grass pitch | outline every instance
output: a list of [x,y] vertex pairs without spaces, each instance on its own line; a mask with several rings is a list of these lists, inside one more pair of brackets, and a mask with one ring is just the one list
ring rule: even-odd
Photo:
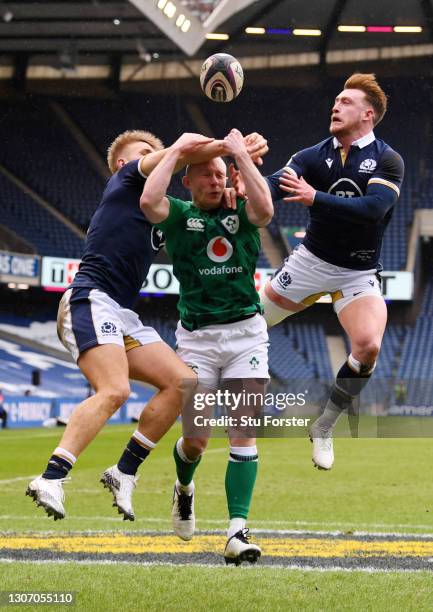
[[[332,610],[413,610],[418,612],[431,610],[433,605],[432,578],[429,573],[403,574],[394,573],[382,574],[327,572],[307,572],[268,568],[227,568],[111,566],[79,566],[70,564],[45,566],[16,563],[12,566],[0,565],[2,577],[2,589],[26,591],[36,590],[75,591],[76,604],[73,609],[87,611],[141,610],[182,612],[224,610],[236,612],[272,610],[285,611],[309,610],[313,612]],[[63,607],[42,606],[43,610],[58,610]]]
[[[77,595],[76,609],[117,610],[132,607],[151,610],[220,609],[234,610],[295,609],[357,609],[386,610],[396,606],[415,610],[433,609],[433,573],[397,573],[391,562],[380,572],[298,571],[279,567],[227,568],[223,566],[203,567],[188,563],[174,567],[126,562],[94,565],[74,562],[36,563],[30,553],[27,564],[10,559],[0,564],[3,590],[74,590]],[[320,472],[312,468],[308,439],[259,439],[260,467],[249,523],[251,530],[289,530],[421,534],[433,534],[433,499],[430,468],[433,458],[433,446],[430,439],[335,439],[336,464],[331,472]],[[172,447],[179,433],[177,426],[164,438],[143,465],[134,500],[137,519],[134,523],[122,521],[111,506],[111,497],[99,482],[101,471],[116,462],[134,426],[111,426],[105,428],[82,456],[71,474],[73,480],[65,485],[67,518],[54,523],[24,495],[28,479],[42,471],[60,436],[60,430],[15,430],[0,432],[0,532],[6,534],[49,533],[67,536],[67,532],[116,532],[170,531],[171,493],[175,475]],[[198,531],[223,530],[227,525],[224,485],[224,475],[228,454],[226,440],[214,439],[196,474]]]

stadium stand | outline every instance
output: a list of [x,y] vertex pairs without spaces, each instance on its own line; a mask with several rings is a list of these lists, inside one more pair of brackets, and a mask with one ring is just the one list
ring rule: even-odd
[[0,173],[0,203],[2,212],[1,223],[23,237],[29,243],[33,245],[36,252],[42,255],[80,258],[84,242],[64,224],[60,222],[57,218],[21,190],[13,183]]
[[70,98],[62,98],[58,101],[95,147],[103,158],[105,158],[109,144],[115,139],[118,134],[128,129],[150,129],[149,125],[140,123],[139,118],[135,117],[131,110],[126,109],[124,101],[120,99]]
[[[126,130],[136,129],[147,130],[156,134],[167,145],[171,144],[174,139],[184,131],[198,131],[188,118],[189,116],[179,99],[167,97],[149,96],[144,97],[130,94],[120,96],[115,99],[99,99],[89,98],[85,99],[65,98],[60,101],[62,105],[96,148],[105,161],[108,147],[118,134]],[[188,194],[181,184],[180,176],[175,176],[172,182],[170,193],[174,196],[188,199]]]
[[298,350],[292,338],[285,334],[281,326],[269,329],[270,345],[269,363],[271,372],[282,381],[286,381],[295,378],[305,379],[314,378],[315,374],[314,368],[306,359],[302,352]]
[[104,182],[85,158],[80,148],[50,108],[48,100],[34,97],[24,100],[0,101],[0,137],[4,145],[0,151],[0,162],[9,170],[77,225],[85,231],[92,213],[98,203]]
[[[40,395],[46,397],[68,396],[73,397],[85,397],[88,393],[88,386],[86,381],[76,365],[41,352],[29,348],[22,344],[5,340],[0,338],[0,386],[9,394],[23,395],[26,391],[30,391],[32,395]],[[41,385],[36,386],[32,384],[32,372],[35,370],[39,371]]]
[[62,354],[67,355],[67,351],[60,342],[57,335],[57,324],[55,320],[52,320],[52,316],[47,316],[35,315],[32,317],[2,314],[0,318],[0,333],[7,334],[11,337],[20,339],[24,342],[29,340],[40,345],[41,348],[52,349]]
[[269,330],[270,342],[270,369],[274,375],[284,381],[295,378],[306,379],[316,379],[328,382],[332,380],[332,371],[323,328],[317,324],[298,324],[286,319],[283,323]]
[[429,281],[426,286],[419,315],[414,326],[408,329],[402,348],[401,357],[395,381],[400,385],[400,399],[396,389],[393,390],[393,402],[398,403],[406,403],[412,406],[428,406],[432,404],[433,392],[432,372],[433,354],[433,308],[432,304],[433,294],[433,282]]
[[[76,399],[87,397],[90,391],[89,385],[77,366],[66,359],[62,359],[42,350],[30,347],[25,343],[26,327],[28,332],[27,338],[38,338],[41,346],[43,345],[41,327],[45,335],[44,339],[48,346],[55,345],[47,329],[55,327],[55,322],[46,322],[45,329],[43,324],[26,319],[9,317],[9,321],[21,321],[22,325],[9,325],[9,330],[13,327],[16,334],[22,334],[24,339],[20,342],[7,339],[1,337],[1,330],[8,326],[0,322],[0,387],[7,396],[15,396],[30,395],[35,397]],[[149,390],[142,385],[131,383],[131,399],[141,399],[149,397]],[[35,384],[35,372],[37,372],[36,378],[39,384]]]

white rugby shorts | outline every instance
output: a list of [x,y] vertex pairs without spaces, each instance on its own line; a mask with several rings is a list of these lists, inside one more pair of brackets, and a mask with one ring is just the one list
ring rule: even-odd
[[268,334],[265,320],[262,315],[256,314],[252,317],[235,323],[211,325],[192,331],[186,330],[179,321],[176,332],[177,354],[198,376],[200,382],[213,386],[223,379],[269,378],[268,363]]
[[284,262],[282,266],[275,274],[271,281],[271,286],[277,294],[294,302],[309,306],[315,302],[322,296],[330,294],[332,299],[334,309],[337,314],[352,301],[369,295],[373,295],[382,298],[380,278],[376,269],[362,271],[337,266],[324,261],[309,251],[304,245],[300,245],[294,251]]
[[124,347],[127,352],[133,348],[155,342],[162,342],[161,336],[152,328],[144,326],[135,312],[122,307],[105,293],[97,289],[76,287],[67,290],[60,301],[57,320],[57,328],[58,336],[63,345],[70,351],[74,360],[77,361],[80,355],[86,350],[97,345],[108,344],[115,344]]

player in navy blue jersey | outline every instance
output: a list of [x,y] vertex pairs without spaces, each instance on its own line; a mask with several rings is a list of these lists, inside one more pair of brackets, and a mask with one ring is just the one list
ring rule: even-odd
[[333,428],[341,412],[347,408],[350,414],[355,410],[356,400],[374,370],[387,320],[387,309],[381,293],[379,257],[383,235],[399,196],[404,172],[403,160],[389,145],[375,137],[373,130],[386,113],[387,98],[372,74],[354,74],[346,82],[343,90],[336,98],[332,110],[330,128],[331,136],[318,144],[294,154],[283,169],[268,178],[274,201],[284,199],[288,204],[299,203],[309,207],[310,219],[303,242],[285,261],[283,265],[261,291],[261,298],[269,327],[276,324],[288,316],[304,309],[326,294],[331,294],[335,311],[351,342],[351,353],[340,369],[324,412],[311,427],[310,434],[313,444],[313,461],[318,468],[331,469],[334,459],[332,437]]
[[[166,154],[161,141],[148,131],[128,131],[118,136],[109,148],[107,161],[113,175],[107,184],[100,203],[93,216],[88,230],[84,253],[77,275],[60,302],[58,314],[58,335],[95,391],[94,395],[83,401],[73,412],[59,445],[54,451],[43,474],[29,484],[27,493],[56,520],[65,517],[63,483],[78,456],[94,438],[106,422],[128,398],[130,393],[129,378],[146,382],[159,389],[140,416],[139,423],[118,464],[104,472],[101,482],[113,492],[115,504],[126,519],[134,520],[131,496],[136,482],[135,473],[142,462],[173,423],[180,412],[185,394],[185,381],[195,386],[195,375],[162,340],[154,329],[143,325],[132,307],[138,296],[151,264],[163,241],[163,235],[147,221],[140,210],[140,200],[146,177]],[[189,163],[199,163],[225,153],[225,142],[194,135],[179,161],[176,170]],[[260,163],[260,155],[267,151],[266,142],[256,133],[245,138],[250,156]]]

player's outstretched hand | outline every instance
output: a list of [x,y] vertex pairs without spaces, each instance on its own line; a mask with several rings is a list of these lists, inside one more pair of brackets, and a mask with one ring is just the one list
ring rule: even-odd
[[188,154],[193,152],[204,145],[214,141],[214,138],[206,137],[200,134],[192,133],[184,133],[176,140],[172,147],[177,150],[182,154]]
[[306,206],[313,206],[316,190],[303,179],[303,177],[298,178],[289,172],[284,172],[279,180],[281,189],[292,195],[290,197],[282,198],[287,202],[299,202]]
[[238,197],[242,199],[247,200],[246,190],[244,181],[240,172],[232,162],[228,168],[229,176],[232,187],[224,189],[224,208],[228,209],[237,210],[237,199]]
[[240,155],[244,154],[248,154],[248,152],[243,136],[240,131],[236,129],[232,129],[229,133],[224,139],[224,147],[227,155],[229,155],[235,158]]
[[229,176],[232,187],[235,189],[237,196],[241,198],[246,199],[246,189],[244,181],[241,172],[237,169],[233,163],[231,163],[228,168]]
[[236,210],[237,208],[237,197],[236,192],[234,188],[226,188],[224,189],[223,198],[223,208],[232,210]]
[[255,164],[259,166],[263,165],[263,161],[262,157],[269,151],[269,147],[267,145],[267,141],[260,133],[254,132],[244,137],[244,141],[247,148],[248,153]]

